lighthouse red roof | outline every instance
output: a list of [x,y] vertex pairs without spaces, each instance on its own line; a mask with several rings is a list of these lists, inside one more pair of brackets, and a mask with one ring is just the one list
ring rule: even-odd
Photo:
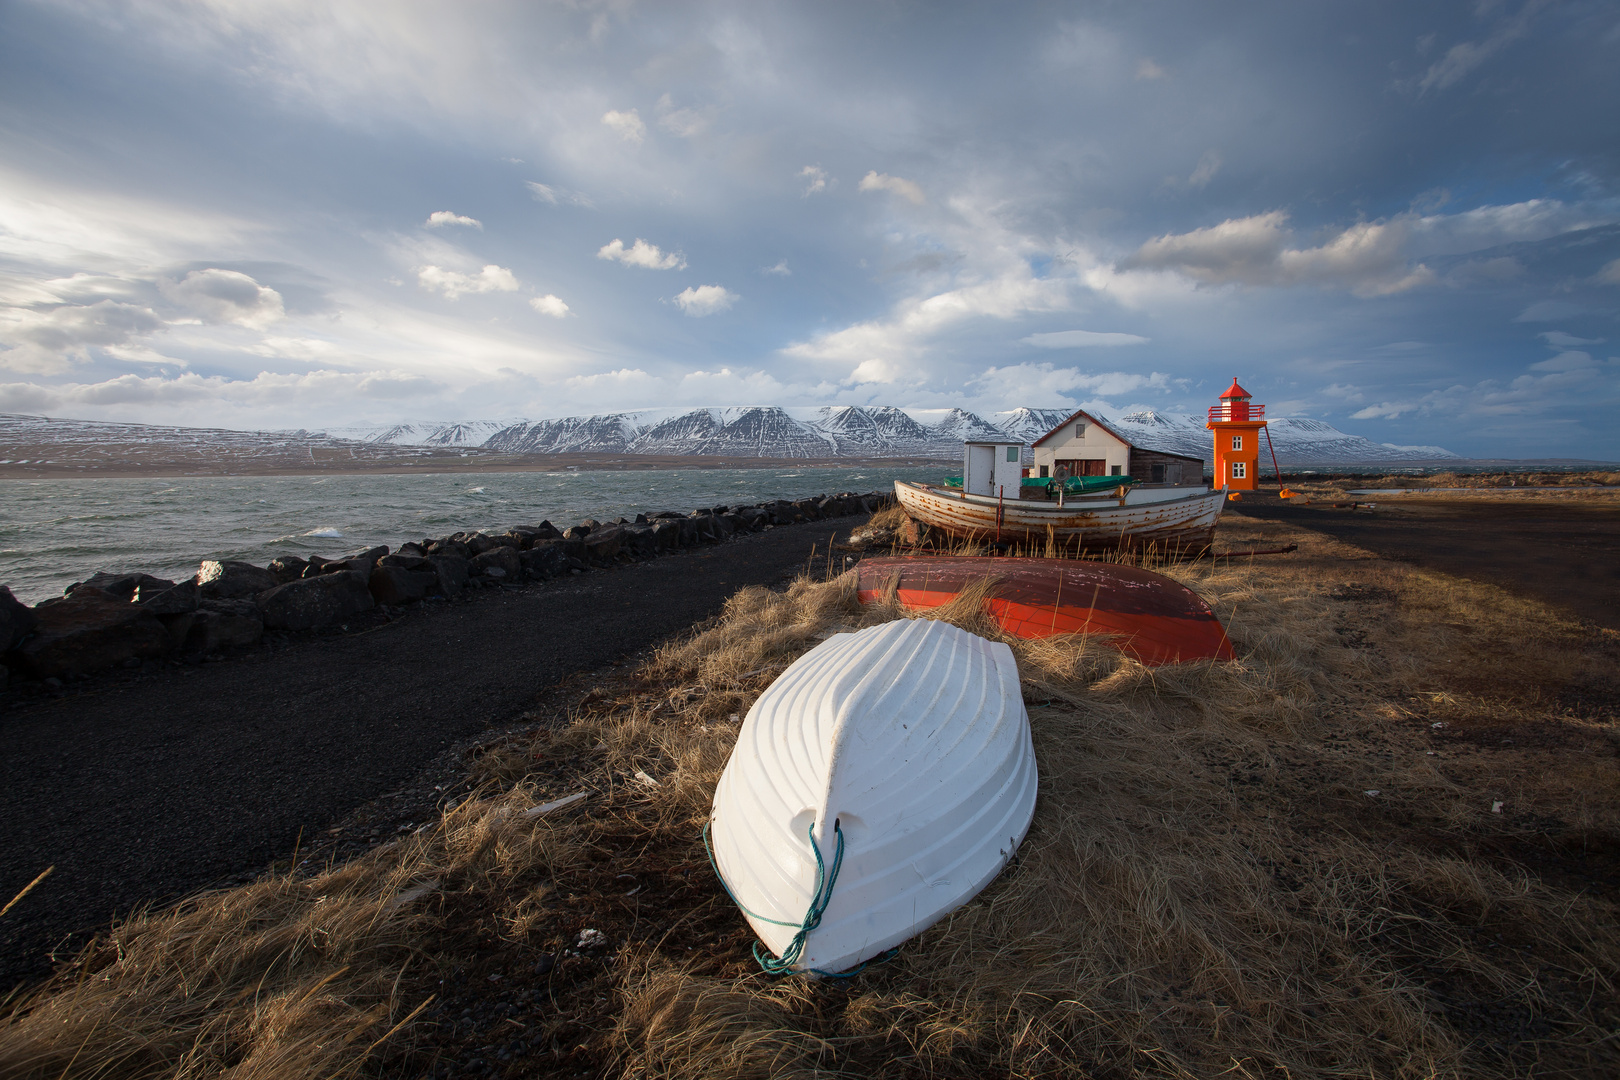
[[1251,399],[1252,395],[1240,386],[1235,377],[1232,386],[1224,393],[1220,396],[1220,400],[1238,399],[1247,400]]

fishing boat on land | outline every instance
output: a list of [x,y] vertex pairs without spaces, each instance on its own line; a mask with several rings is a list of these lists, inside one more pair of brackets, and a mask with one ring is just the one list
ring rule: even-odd
[[1166,576],[1131,566],[1069,559],[914,556],[864,559],[858,566],[858,597],[862,603],[876,602],[891,594],[908,610],[928,610],[953,601],[968,585],[989,580],[986,611],[1005,631],[1017,637],[1038,638],[1079,632],[1109,635],[1108,643],[1147,665],[1234,658],[1233,648],[1223,626],[1208,604],[1193,591]]
[[1002,871],[1028,831],[1036,796],[1036,763],[1012,650],[936,620],[902,620],[832,637],[796,660],[761,696],[747,715],[714,796],[711,852],[718,875],[773,957],[759,957],[767,970],[835,973],[849,970],[907,940],[976,895]]
[[1057,502],[984,494],[920,482],[895,481],[897,504],[913,519],[954,539],[976,543],[995,542],[1041,547],[1050,542],[1063,549],[1153,548],[1168,555],[1205,549],[1212,543],[1215,526],[1226,500],[1226,489],[1121,485],[1101,492],[1069,496]]

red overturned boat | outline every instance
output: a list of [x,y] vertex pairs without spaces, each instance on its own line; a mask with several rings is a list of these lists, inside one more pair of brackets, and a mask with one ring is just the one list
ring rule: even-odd
[[894,589],[901,605],[911,610],[925,610],[947,604],[967,585],[989,578],[995,582],[986,609],[1005,631],[1017,637],[1036,638],[1080,632],[1112,635],[1111,644],[1148,666],[1205,659],[1232,660],[1235,654],[1223,626],[1206,602],[1185,586],[1152,571],[1111,563],[1065,559],[929,556],[868,558],[858,565],[858,595],[861,603],[875,602]]

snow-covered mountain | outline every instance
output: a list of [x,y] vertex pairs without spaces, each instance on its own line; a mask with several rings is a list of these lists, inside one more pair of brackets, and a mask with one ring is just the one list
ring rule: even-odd
[[[886,406],[813,408],[747,407],[642,410],[531,421],[481,421],[457,424],[410,423],[377,428],[340,428],[327,434],[373,443],[430,446],[476,446],[509,453],[534,454],[574,452],[667,455],[714,455],[801,458],[906,456],[956,460],[964,440],[1014,438],[1029,444],[1066,419],[1073,410],[1023,407],[982,417],[966,410],[909,410]],[[1445,459],[1459,456],[1439,447],[1384,444],[1348,434],[1318,419],[1273,418],[1268,426],[1279,460],[1291,465],[1390,462]],[[1210,460],[1212,439],[1202,416],[1145,411],[1097,416],[1137,446]]]

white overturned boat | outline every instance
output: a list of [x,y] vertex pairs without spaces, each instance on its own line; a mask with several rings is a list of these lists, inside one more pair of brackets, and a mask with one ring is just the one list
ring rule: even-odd
[[1035,803],[1037,774],[1027,716],[1012,651],[941,621],[902,620],[849,634],[835,635],[798,659],[766,690],[748,713],[713,800],[712,851],[717,871],[760,938],[780,959],[767,968],[832,973],[848,970],[912,937],[977,894],[1003,869],[1028,831]]

